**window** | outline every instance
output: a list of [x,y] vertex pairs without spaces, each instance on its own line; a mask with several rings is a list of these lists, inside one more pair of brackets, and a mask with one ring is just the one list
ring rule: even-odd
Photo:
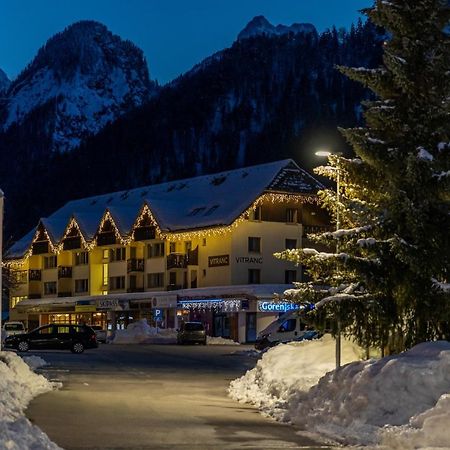
[[286,222],[289,223],[297,223],[297,209],[289,208],[286,211]]
[[104,249],[103,252],[103,259],[109,259],[109,251],[108,249]]
[[297,281],[297,271],[295,270],[286,270],[285,273],[285,284],[292,284],[292,283]]
[[58,326],[57,329],[57,333],[60,334],[69,334],[70,332],[71,331],[69,326]]
[[109,257],[110,262],[123,261],[126,259],[126,248],[124,247],[117,247],[119,248],[110,249],[110,254],[109,252],[110,257],[110,259]]
[[290,332],[295,331],[297,319],[288,319],[282,324],[280,326],[278,330],[280,332]]
[[164,285],[164,273],[151,273],[147,274],[147,287],[150,288],[154,288],[163,287]]
[[125,276],[118,276],[114,277],[110,277],[109,280],[109,286],[110,290],[120,290],[125,289]]
[[27,296],[12,296],[10,300],[10,307],[11,309],[15,307],[19,302],[28,298]]
[[171,253],[175,253],[176,251],[176,243],[174,242],[170,242],[169,247],[169,252]]
[[54,332],[54,327],[53,325],[49,325],[41,328],[37,330],[38,334],[42,335],[46,335],[51,334]]
[[108,284],[109,272],[108,263],[103,263],[102,270],[103,286],[107,286]]
[[248,269],[248,283],[251,284],[260,284],[260,276],[261,272],[260,269]]
[[76,252],[75,255],[75,265],[84,265],[88,264],[89,260],[89,253],[87,252]]
[[206,238],[203,238],[202,242],[202,246],[206,246],[207,242]]
[[190,241],[186,241],[185,244],[185,251],[186,255],[190,250],[191,252],[192,246],[192,242]]
[[160,243],[148,244],[147,249],[147,254],[148,258],[163,257],[165,252],[165,247],[163,242]]
[[176,285],[176,281],[177,277],[176,276],[176,272],[169,272],[169,284],[172,285]]
[[248,237],[248,251],[251,252],[256,253],[260,253],[261,251],[261,238],[259,237]]
[[261,206],[257,206],[255,209],[250,212],[250,220],[259,221],[261,221],[261,216],[262,218],[261,211]]
[[57,256],[55,255],[51,255],[53,256],[44,256],[43,263],[44,261],[44,269],[49,269],[58,267],[57,266]]
[[213,206],[207,210],[204,214],[204,216],[208,216],[210,215],[218,209],[219,205],[215,205]]
[[285,242],[285,249],[296,249],[297,247],[297,239],[286,239]]
[[57,285],[56,282],[44,282],[44,295],[51,295],[56,294],[57,289]]
[[137,255],[137,248],[135,247],[130,247],[130,258],[132,259],[136,259]]
[[205,207],[198,207],[200,208],[196,208],[192,210],[191,211],[188,215],[189,216],[193,216],[197,215],[201,212],[202,212],[207,208]]
[[79,279],[75,280],[75,293],[81,293],[88,292],[88,279]]

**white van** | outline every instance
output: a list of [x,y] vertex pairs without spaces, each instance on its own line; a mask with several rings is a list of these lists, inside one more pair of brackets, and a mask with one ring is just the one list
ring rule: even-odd
[[262,350],[280,343],[284,343],[296,340],[310,340],[319,337],[319,333],[306,324],[298,311],[291,311],[282,315],[259,333],[255,345],[255,349]]
[[3,325],[3,332],[8,336],[14,335],[21,334],[26,332],[25,327],[23,323],[19,321],[11,321],[9,322],[5,322]]

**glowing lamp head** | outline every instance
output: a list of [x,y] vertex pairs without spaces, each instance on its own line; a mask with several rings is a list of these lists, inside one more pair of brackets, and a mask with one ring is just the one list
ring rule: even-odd
[[316,151],[315,154],[316,156],[325,157],[329,157],[332,153],[330,151],[322,150],[318,150],[320,151]]

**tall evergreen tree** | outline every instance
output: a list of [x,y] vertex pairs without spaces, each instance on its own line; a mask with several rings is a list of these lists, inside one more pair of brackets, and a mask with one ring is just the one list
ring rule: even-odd
[[340,130],[356,152],[354,160],[330,155],[330,165],[317,170],[333,179],[340,178],[339,198],[334,191],[326,190],[320,194],[324,205],[341,224],[340,230],[313,236],[314,240],[330,247],[330,254],[310,249],[287,251],[278,256],[307,265],[313,282],[298,285],[288,294],[294,299],[317,302],[316,316],[338,317],[346,333],[353,335],[361,345],[389,346],[394,351],[400,351],[425,340],[449,337],[450,309],[449,281],[450,273],[450,37],[449,30],[450,8],[446,0],[377,0],[372,8],[364,11],[373,22],[386,30],[383,66],[377,69],[339,68],[343,73],[371,89],[378,99],[364,103],[366,127]]

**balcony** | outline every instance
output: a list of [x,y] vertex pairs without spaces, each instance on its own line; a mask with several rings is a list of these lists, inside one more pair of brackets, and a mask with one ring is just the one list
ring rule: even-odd
[[45,254],[49,253],[49,242],[47,241],[37,241],[32,244],[32,254],[36,255],[41,254]]
[[64,239],[63,244],[63,249],[65,250],[69,250],[80,249],[81,247],[81,237],[79,236],[75,236],[73,237],[68,237]]
[[30,282],[33,281],[41,281],[41,270],[39,269],[30,269],[28,273],[28,278]]
[[58,292],[57,296],[60,297],[72,297],[72,292],[68,291],[70,292]]
[[187,265],[191,265],[196,266],[198,265],[198,254],[199,250],[198,246],[193,250],[188,251],[187,258]]
[[39,299],[41,298],[41,294],[29,294],[28,297],[30,299]]
[[171,291],[178,290],[185,288],[184,286],[183,288],[183,285],[174,284],[171,284],[167,285],[167,291]]
[[187,266],[187,257],[185,254],[179,253],[172,253],[167,256],[167,270],[173,269],[176,268],[186,268]]
[[140,259],[132,258],[127,260],[127,273],[134,272],[144,272],[145,264],[145,263],[144,259]]
[[146,226],[142,227],[137,227],[134,232],[134,240],[137,241],[150,240],[155,239],[156,234],[156,230],[154,226]]
[[127,293],[133,293],[144,292],[144,287],[131,287],[127,289]]
[[59,266],[58,269],[58,279],[72,278],[72,267],[70,266]]
[[113,245],[117,243],[116,236],[113,230],[109,232],[99,233],[97,237],[97,245],[100,246]]

